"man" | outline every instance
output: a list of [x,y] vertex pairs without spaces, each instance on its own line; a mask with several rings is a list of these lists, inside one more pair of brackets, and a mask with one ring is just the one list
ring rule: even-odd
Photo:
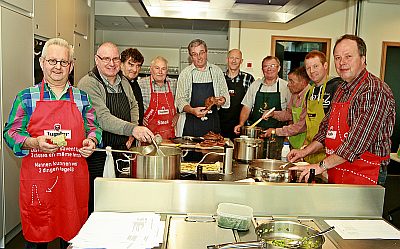
[[267,116],[263,115],[264,118],[272,117],[273,118],[280,121],[292,121],[292,124],[285,126],[281,128],[270,128],[265,131],[265,136],[270,137],[274,129],[277,136],[289,137],[289,142],[293,148],[298,149],[303,146],[306,135],[306,120],[305,122],[306,114],[306,110],[304,100],[307,92],[309,88],[309,84],[308,84],[310,80],[304,67],[299,67],[289,72],[288,76],[289,80],[288,87],[292,95],[287,106],[287,109],[282,111],[275,111]]
[[391,145],[390,136],[392,135],[395,121],[395,103],[393,95],[388,85],[366,70],[366,46],[362,38],[352,35],[344,35],[336,41],[333,54],[337,73],[344,81],[338,88],[333,100],[332,107],[322,121],[319,130],[312,143],[302,150],[292,150],[287,157],[292,162],[321,149],[325,145],[328,156],[318,164],[312,164],[308,166],[301,166],[290,168],[303,171],[300,176],[300,181],[303,177],[307,181],[309,169],[314,168],[317,175],[327,170],[329,183],[358,184],[374,185],[378,183],[378,178],[380,167],[384,168],[388,165]]
[[[24,248],[47,248],[47,243],[60,237],[60,248],[68,248],[68,241],[76,235],[87,219],[87,208],[89,191],[88,178],[88,168],[85,158],[91,154],[97,143],[101,141],[101,130],[98,124],[95,111],[90,102],[86,93],[72,86],[68,81],[68,76],[73,68],[73,49],[66,41],[59,38],[54,38],[46,41],[39,61],[44,75],[42,82],[18,93],[12,107],[10,115],[4,129],[4,140],[17,157],[23,157],[20,175],[20,193],[19,197],[22,228],[24,237],[27,241]],[[54,143],[58,138],[66,141],[62,147]]]
[[228,88],[230,97],[230,107],[226,109],[222,108],[219,109],[220,124],[221,130],[221,134],[225,137],[233,139],[237,137],[238,135],[234,133],[234,126],[239,123],[239,118],[242,107],[241,101],[242,101],[245,94],[250,85],[254,81],[254,77],[250,74],[242,71],[241,72],[240,67],[243,61],[242,56],[242,52],[238,49],[233,49],[228,52],[227,61],[227,70],[225,73],[225,79],[227,83]]
[[[242,102],[243,107],[241,111],[239,124],[235,126],[234,130],[236,134],[240,134],[240,128],[246,124],[244,123],[248,120],[253,123],[263,116],[265,111],[275,107],[275,110],[280,111],[286,109],[290,97],[290,93],[287,86],[287,81],[279,78],[278,73],[280,70],[280,62],[278,58],[274,56],[266,56],[262,62],[262,69],[264,77],[255,81],[255,82],[251,84]],[[272,118],[262,121],[256,126],[258,126],[264,129],[282,127],[284,123]]]
[[[138,126],[138,107],[131,87],[126,78],[119,75],[120,67],[120,62],[119,52],[117,46],[109,41],[99,46],[95,56],[95,60],[96,66],[78,82],[78,87],[88,93],[92,101],[97,113],[100,126],[103,130],[102,136],[103,140],[103,147],[110,146],[114,149],[124,150],[129,149],[131,143],[128,136],[132,136],[142,142],[151,142],[151,138],[154,136],[148,128],[142,126]],[[92,156],[88,158],[91,188],[89,212],[93,210],[93,190],[95,177],[102,177],[106,158],[106,153],[102,152],[94,152]],[[114,161],[121,159],[127,159],[120,153],[113,153]],[[119,173],[116,168],[115,172],[118,177]]]
[[[217,110],[219,108],[229,108],[230,102],[228,88],[222,70],[217,66],[212,64],[207,61],[207,45],[203,40],[195,39],[189,43],[188,50],[192,63],[181,72],[178,79],[175,104],[181,114],[178,123],[177,136],[185,135],[192,136],[202,136],[211,131],[216,133],[220,133],[220,129],[219,116]],[[205,101],[208,97],[215,97],[215,103],[210,110],[206,110]]]
[[128,48],[121,53],[121,69],[122,73],[128,80],[131,86],[136,100],[138,104],[139,110],[139,118],[138,123],[141,127],[143,124],[144,109],[142,93],[137,81],[139,73],[144,62],[144,58],[142,54],[135,48]]
[[139,85],[143,95],[143,102],[145,110],[144,119],[144,125],[150,129],[155,134],[160,134],[165,139],[170,139],[175,137],[175,127],[179,115],[177,114],[174,102],[174,98],[176,91],[176,80],[167,77],[168,67],[168,62],[163,56],[158,56],[151,61],[150,70],[151,76],[143,78],[139,80]]
[[[307,54],[304,61],[308,76],[311,80],[311,87],[306,96],[306,105],[307,109],[306,122],[307,128],[305,145],[307,145],[312,142],[315,135],[318,131],[320,123],[330,108],[332,99],[338,86],[342,81],[339,77],[331,79],[328,76],[328,63],[325,54],[319,51],[315,50]],[[311,164],[319,162],[325,158],[325,151],[323,147],[320,151],[306,157],[304,160]]]

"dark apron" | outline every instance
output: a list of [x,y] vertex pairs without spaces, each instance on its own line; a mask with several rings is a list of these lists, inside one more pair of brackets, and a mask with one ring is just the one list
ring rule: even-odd
[[[279,89],[279,79],[277,85],[277,92],[260,92],[262,84],[260,86],[256,94],[254,106],[249,121],[253,123],[263,116],[262,115],[265,111],[275,107],[275,111],[281,111],[281,99]],[[272,118],[267,119],[269,120],[263,120],[257,125],[263,129],[274,128],[279,128],[283,127],[284,123]]]
[[239,75],[232,80],[227,76],[225,76],[230,96],[230,106],[228,109],[220,108],[218,112],[219,114],[221,132],[222,136],[227,137],[232,139],[238,137],[234,132],[234,128],[239,122],[240,113],[242,108],[241,102],[245,95],[246,91],[244,85],[243,87],[244,75]]
[[[183,133],[184,136],[193,136],[198,137],[207,134],[210,130],[216,133],[220,133],[220,124],[219,117],[216,105],[211,108],[211,113],[205,114],[208,119],[203,121],[192,114],[186,113],[186,118]],[[195,83],[192,74],[192,92],[190,104],[193,107],[205,106],[205,101],[209,96],[214,96],[214,92],[212,75],[210,70],[211,82],[205,83]]]
[[[108,93],[104,82],[100,81],[104,88],[106,92],[106,105],[109,110],[111,114],[121,119],[126,121],[131,122],[130,111],[130,107],[128,99],[123,89],[121,93]],[[106,152],[93,152],[93,154],[87,158],[88,165],[89,169],[90,185],[89,206],[89,214],[93,211],[94,195],[94,179],[97,177],[102,177],[106,158]],[[114,134],[103,130],[102,135],[102,140],[103,148],[110,145],[112,149],[125,150],[127,149],[126,144],[128,137],[126,136]],[[115,167],[117,166],[116,161],[118,159],[127,159],[120,153],[116,153],[112,153]],[[120,170],[124,167],[128,167],[130,165],[120,162],[118,163]],[[116,176],[119,176],[119,172],[115,168]]]

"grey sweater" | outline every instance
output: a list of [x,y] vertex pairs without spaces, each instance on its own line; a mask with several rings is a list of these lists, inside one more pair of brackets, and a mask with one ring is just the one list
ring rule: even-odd
[[118,118],[110,113],[110,111],[106,105],[106,92],[101,82],[101,77],[95,74],[98,68],[94,68],[94,70],[90,72],[81,79],[76,87],[86,92],[89,96],[93,106],[95,108],[100,126],[103,130],[111,133],[120,135],[131,136],[133,132],[134,127],[138,126],[139,111],[137,102],[135,98],[131,87],[129,83],[125,77],[121,77],[122,79],[121,84],[124,91],[127,96],[130,105],[130,109],[131,123]]

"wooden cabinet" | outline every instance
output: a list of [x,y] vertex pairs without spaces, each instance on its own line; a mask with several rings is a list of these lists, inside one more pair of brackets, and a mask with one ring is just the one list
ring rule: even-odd
[[[1,120],[0,133],[3,134],[3,127],[8,118],[12,104],[17,93],[21,90],[29,86],[33,85],[33,22],[32,18],[18,12],[18,9],[12,10],[0,6],[0,27],[1,31],[0,36],[1,43],[0,48],[2,52],[0,56],[0,103],[2,110],[0,118]],[[1,237],[6,234],[8,238],[14,236],[11,233],[15,231],[20,222],[18,197],[19,181],[19,172],[21,160],[15,157],[11,150],[7,147],[1,135],[0,158],[0,192],[0,214],[5,215],[0,217],[1,222],[0,225],[2,232]]]
[[56,30],[56,37],[58,37],[66,40],[69,44],[73,44],[73,39],[74,21],[73,23],[74,15],[74,2],[69,0],[57,0],[57,12],[56,25],[57,23]]
[[87,35],[88,33],[89,28],[90,8],[89,8],[87,0],[74,0],[74,15],[75,13],[74,20],[74,30],[75,32],[83,35]]
[[90,69],[90,60],[88,54],[90,47],[89,41],[86,36],[83,36],[78,34],[74,34],[74,55],[75,59],[74,72],[74,85],[76,86],[79,81],[83,76],[87,74]]
[[3,0],[3,1],[12,5],[15,7],[19,8],[25,11],[33,13],[33,0]]
[[34,34],[47,38],[51,38],[56,36],[56,15],[57,1],[53,0],[35,0],[34,11]]

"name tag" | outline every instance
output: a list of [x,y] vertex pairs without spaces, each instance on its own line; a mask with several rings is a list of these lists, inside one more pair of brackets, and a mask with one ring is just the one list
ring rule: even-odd
[[236,90],[232,89],[228,91],[230,95],[230,96],[234,96],[235,95],[235,91]]
[[337,131],[329,130],[327,132],[326,138],[333,139],[337,138],[336,137]]
[[168,115],[169,113],[169,109],[164,109],[164,108],[160,110],[158,110],[158,115]]

